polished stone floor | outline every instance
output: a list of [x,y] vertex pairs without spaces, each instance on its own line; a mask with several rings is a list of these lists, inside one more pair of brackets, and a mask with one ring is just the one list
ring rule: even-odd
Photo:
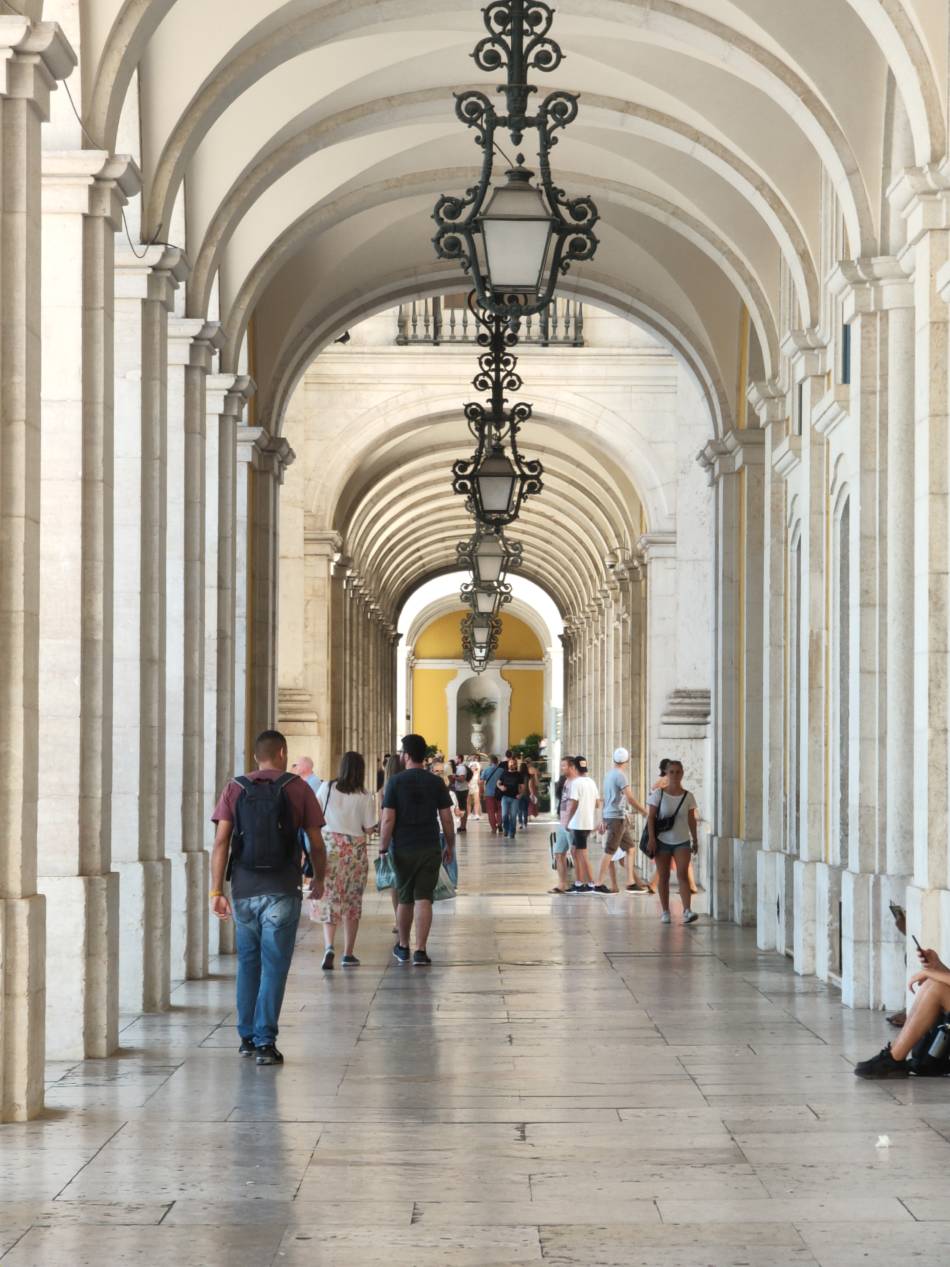
[[889,1267],[950,1262],[950,1081],[861,1083],[850,1064],[884,1042],[883,1018],[842,1009],[834,992],[794,975],[786,961],[756,950],[752,933],[726,925],[660,926],[653,897],[547,897],[546,827],[538,823],[509,848],[475,828],[463,845],[460,897],[437,908],[430,971],[392,963],[389,900],[371,895],[358,949],[364,966],[352,972],[320,973],[319,931],[305,920],[285,1003],[281,1038],[285,1067],[260,1069],[237,1058],[232,1009],[233,962],[220,960],[211,980],[180,985],[169,1014],[123,1018],[122,1049],[114,1059],[52,1068],[46,1120],[0,1128],[0,1263],[5,1267],[153,1266],[482,1267],[534,1263],[636,1267]]

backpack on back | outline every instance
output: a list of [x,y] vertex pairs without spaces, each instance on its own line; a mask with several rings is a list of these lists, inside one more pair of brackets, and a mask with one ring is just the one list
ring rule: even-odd
[[235,821],[231,844],[232,857],[242,868],[261,871],[278,870],[297,859],[300,848],[291,810],[284,789],[296,775],[285,773],[275,779],[252,780],[244,776],[235,777],[235,782],[243,789],[235,805]]

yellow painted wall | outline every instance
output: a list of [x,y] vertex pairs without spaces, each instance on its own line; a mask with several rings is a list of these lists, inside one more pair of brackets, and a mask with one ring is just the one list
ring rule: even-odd
[[413,674],[412,723],[414,732],[423,735],[428,744],[436,746],[444,754],[448,749],[448,716],[446,700],[446,686],[456,675],[457,669],[429,669],[414,667]]
[[534,733],[543,735],[545,731],[544,714],[544,674],[542,670],[522,669],[503,669],[501,676],[512,686],[512,692],[509,717],[509,744],[522,743],[527,735]]
[[[460,659],[462,655],[460,623],[469,610],[460,607],[457,611],[445,614],[430,623],[416,641],[414,651],[416,659]],[[537,636],[526,623],[511,615],[502,614],[502,628],[497,653],[498,659],[539,660],[543,659],[543,649]]]

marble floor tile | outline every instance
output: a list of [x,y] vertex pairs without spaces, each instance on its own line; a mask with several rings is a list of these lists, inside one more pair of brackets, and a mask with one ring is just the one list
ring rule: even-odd
[[108,1060],[51,1063],[47,1117],[31,1124],[0,1126],[0,1259],[5,1267],[157,1267],[430,1267],[501,1267],[542,1262],[569,1267],[882,1267],[950,1262],[950,1082],[863,1084],[852,1075],[852,1062],[879,1049],[887,1037],[882,1015],[844,1010],[834,990],[796,975],[785,959],[757,950],[753,932],[705,919],[694,930],[659,926],[654,902],[619,898],[561,905],[540,893],[550,883],[544,831],[528,832],[515,859],[475,829],[468,835],[462,895],[435,913],[431,970],[400,969],[392,962],[388,898],[368,895],[358,949],[364,966],[350,974],[320,972],[320,933],[304,919],[280,1025],[284,1067],[261,1069],[235,1055],[233,959],[216,960],[210,980],[176,983],[168,1014],[121,1017],[121,1051]]

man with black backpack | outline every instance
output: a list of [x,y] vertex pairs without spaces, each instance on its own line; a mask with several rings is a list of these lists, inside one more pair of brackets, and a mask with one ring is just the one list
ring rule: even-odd
[[[281,1064],[284,1058],[276,1046],[278,1021],[301,912],[301,854],[297,832],[307,833],[314,875],[310,887],[310,897],[322,897],[327,858],[322,836],[324,817],[313,791],[303,779],[287,771],[287,743],[280,731],[268,730],[258,736],[253,750],[258,769],[231,780],[221,794],[212,816],[216,831],[211,862],[211,911],[220,919],[235,918],[238,961],[237,982],[237,1026],[241,1041],[239,1055],[256,1058],[257,1065]],[[227,870],[231,883],[231,901],[222,892]]]

